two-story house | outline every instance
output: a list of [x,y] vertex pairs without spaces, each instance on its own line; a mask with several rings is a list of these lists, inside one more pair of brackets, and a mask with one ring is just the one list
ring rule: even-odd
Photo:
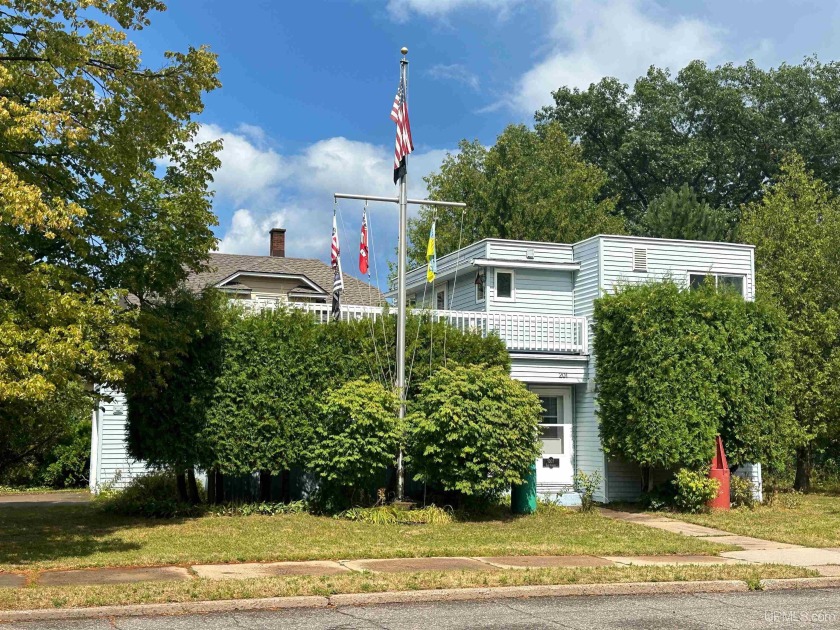
[[[712,275],[716,282],[736,288],[747,299],[754,299],[754,249],[751,245],[600,235],[572,244],[485,239],[439,258],[435,283],[426,283],[426,267],[416,268],[407,274],[408,302],[416,308],[429,309],[433,316],[466,330],[495,331],[506,343],[511,359],[511,374],[540,396],[544,410],[541,425],[543,452],[536,462],[538,491],[547,495],[563,493],[574,503],[573,478],[576,471],[599,472],[603,480],[596,498],[602,501],[636,500],[641,486],[639,468],[606,456],[601,445],[595,398],[595,362],[592,353],[591,325],[595,299],[623,284],[658,280],[668,277],[690,289]],[[284,231],[272,230],[270,256],[211,255],[211,271],[191,277],[188,284],[196,290],[212,285],[258,310],[288,302],[314,312],[323,322],[329,319],[332,279],[331,269],[319,260],[285,258]],[[117,480],[120,486],[145,470],[142,464],[128,459],[125,448],[125,400],[118,394],[94,414],[91,487]],[[344,317],[364,317],[380,313],[385,297],[375,288],[345,274]]]
[[595,398],[595,362],[592,353],[591,326],[595,299],[622,284],[644,282],[669,277],[688,288],[702,284],[708,274],[714,276],[716,282],[734,287],[748,299],[754,299],[754,249],[751,245],[601,235],[573,244],[562,244],[492,239],[484,239],[438,259],[438,273],[433,285],[426,283],[426,267],[413,270],[407,276],[409,302],[436,310],[438,316],[461,326],[496,331],[506,343],[511,357],[511,374],[540,396],[544,409],[541,426],[543,453],[537,462],[538,492],[552,494],[571,490],[575,471],[600,472],[603,482],[597,497],[601,501],[634,500],[640,495],[640,472],[637,467],[606,457],[601,445]]

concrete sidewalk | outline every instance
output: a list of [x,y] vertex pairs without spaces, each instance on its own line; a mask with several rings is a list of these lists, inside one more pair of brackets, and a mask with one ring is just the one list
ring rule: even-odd
[[93,585],[163,581],[185,581],[197,578],[215,580],[242,579],[288,576],[324,576],[355,572],[390,573],[432,571],[492,571],[516,569],[626,566],[707,565],[744,564],[743,560],[713,556],[691,555],[661,555],[656,556],[520,556],[486,557],[436,557],[285,562],[221,564],[207,564],[183,566],[95,568],[88,569],[44,571],[33,576],[11,573],[0,573],[0,587],[19,588],[32,584],[42,586]]
[[739,551],[724,552],[719,555],[723,558],[757,564],[782,564],[814,569],[824,576],[831,577],[840,576],[840,549],[829,549],[813,548],[733,534],[725,531],[685,522],[653,514],[625,512],[601,507],[600,512],[603,516],[686,536],[702,538],[711,542],[742,547]]

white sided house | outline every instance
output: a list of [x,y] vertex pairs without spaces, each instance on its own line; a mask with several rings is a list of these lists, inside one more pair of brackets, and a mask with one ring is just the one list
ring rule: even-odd
[[[636,466],[608,458],[602,449],[595,403],[595,367],[592,352],[591,326],[595,300],[620,285],[670,278],[688,288],[701,284],[709,274],[717,283],[735,288],[748,300],[754,299],[754,247],[740,244],[601,235],[573,244],[484,239],[438,259],[438,272],[434,284],[426,283],[426,267],[416,268],[407,274],[408,303],[465,330],[495,331],[507,345],[511,360],[511,374],[540,396],[544,410],[541,424],[543,451],[537,462],[537,491],[573,503],[579,498],[573,491],[575,471],[600,473],[602,482],[595,499],[606,502],[637,499],[642,479]],[[272,257],[213,255],[215,272],[190,279],[194,287],[214,285],[257,309],[285,302],[314,312],[325,322],[329,316],[331,271],[324,263],[274,256],[276,231],[272,231]],[[95,414],[91,485],[94,489],[104,483],[122,485],[145,470],[141,464],[128,460],[125,450],[125,401],[120,395]],[[346,275],[342,318],[379,317],[383,298],[378,290]],[[760,489],[760,467],[741,467],[738,474],[749,474]]]
[[[718,284],[732,286],[748,300],[754,299],[754,246],[739,244],[600,235],[572,244],[485,239],[438,259],[438,273],[433,285],[426,283],[426,267],[409,272],[407,282],[409,303],[423,304],[460,326],[497,331],[508,347],[511,358],[511,374],[540,396],[544,410],[541,424],[543,452],[537,463],[537,492],[574,501],[573,478],[576,471],[599,472],[603,481],[596,499],[607,502],[638,499],[642,480],[638,467],[608,458],[602,449],[595,403],[595,365],[592,349],[591,327],[595,300],[622,285],[670,278],[688,288],[701,285],[710,274]],[[739,474],[749,474],[756,487],[760,489],[760,467],[741,467]]]

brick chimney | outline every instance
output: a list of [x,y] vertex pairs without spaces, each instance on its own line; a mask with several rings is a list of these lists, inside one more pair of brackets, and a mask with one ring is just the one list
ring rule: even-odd
[[281,228],[275,228],[270,230],[270,256],[275,257],[285,257],[285,234],[286,230]]

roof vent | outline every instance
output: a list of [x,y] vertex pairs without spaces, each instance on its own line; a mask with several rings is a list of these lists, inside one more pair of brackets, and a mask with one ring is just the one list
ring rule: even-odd
[[647,250],[644,248],[633,248],[633,271],[642,272],[647,272]]

